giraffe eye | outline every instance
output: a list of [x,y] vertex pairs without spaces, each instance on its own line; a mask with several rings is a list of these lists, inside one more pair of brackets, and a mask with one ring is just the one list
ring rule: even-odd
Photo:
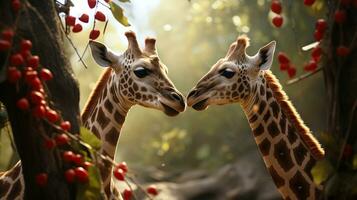
[[233,77],[235,74],[235,73],[232,69],[228,68],[224,68],[226,69],[221,69],[219,72],[221,75],[229,79]]
[[137,67],[134,71],[134,73],[137,77],[142,78],[143,78],[149,75],[151,72],[149,69],[145,68],[140,66],[141,67]]

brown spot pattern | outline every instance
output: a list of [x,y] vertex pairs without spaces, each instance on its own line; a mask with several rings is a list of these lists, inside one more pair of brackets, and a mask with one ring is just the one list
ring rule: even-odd
[[269,154],[271,145],[270,141],[266,138],[258,145],[261,152],[263,156],[267,156]]
[[301,165],[303,162],[306,156],[307,151],[303,144],[301,142],[297,147],[293,149],[295,159],[297,163],[297,164],[301,166]]
[[110,130],[105,136],[106,141],[110,143],[111,145],[116,146],[118,138],[119,138],[119,133],[113,126]]
[[309,185],[308,183],[301,174],[300,171],[297,171],[297,172],[289,182],[290,187],[291,189],[295,194],[298,200],[299,199],[307,199],[307,198],[309,195]]
[[292,144],[297,140],[297,136],[295,132],[295,129],[290,125],[288,125],[288,138],[290,143]]
[[271,115],[269,110],[267,110],[263,118],[264,122],[266,122],[270,119]]
[[122,115],[117,111],[116,111],[114,115],[114,118],[117,123],[122,124],[124,123],[125,119],[126,118]]
[[280,110],[279,105],[278,106],[277,102],[274,101],[270,103],[270,106],[273,112],[274,117],[277,118],[279,114]]
[[272,122],[268,125],[267,129],[269,134],[273,137],[277,136],[279,134],[279,130],[277,125],[275,121],[270,121]]
[[289,171],[294,165],[294,163],[292,161],[291,155],[290,154],[290,150],[284,140],[280,140],[274,147],[274,156],[278,162],[280,166],[285,170],[283,171]]
[[98,113],[97,121],[99,125],[103,128],[105,128],[108,124],[110,121],[110,119],[109,118],[105,116],[104,112],[101,110],[99,110]]
[[255,113],[249,120],[250,123],[254,123],[258,118],[258,117]]
[[4,197],[7,193],[10,187],[10,184],[8,182],[1,180],[0,181],[0,197]]
[[254,136],[256,137],[260,135],[264,132],[264,126],[263,128],[262,124],[258,124],[260,125],[255,129],[253,131]]
[[279,175],[273,167],[269,167],[268,169],[271,176],[277,188],[279,188],[285,184],[285,182],[283,178]]
[[113,110],[113,106],[111,102],[110,103],[109,99],[107,99],[104,104],[104,106],[107,110],[108,111],[111,113]]
[[261,114],[262,114],[266,106],[266,102],[265,101],[261,101],[259,106],[258,113]]

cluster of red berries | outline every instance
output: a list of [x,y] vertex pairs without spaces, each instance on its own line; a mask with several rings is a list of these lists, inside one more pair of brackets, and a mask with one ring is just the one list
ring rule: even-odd
[[[128,167],[126,163],[127,162],[121,162],[114,167],[113,174],[116,179],[120,181],[125,181],[125,177],[127,172],[128,172]],[[158,195],[159,193],[157,189],[154,185],[151,185],[146,188],[146,192],[154,196]],[[132,191],[129,189],[125,189],[122,193],[122,198],[123,196],[124,200],[130,200],[132,197]]]
[[294,65],[291,62],[288,56],[284,53],[283,52],[279,52],[278,55],[278,59],[280,66],[280,70],[282,71],[286,71],[289,77],[289,78],[293,78],[296,74],[296,69]]
[[64,176],[65,174],[65,178],[68,183],[72,183],[76,180],[81,183],[85,183],[89,181],[88,171],[87,171],[90,166],[92,166],[92,163],[85,161],[84,160],[83,156],[80,154],[75,154],[71,151],[64,151],[62,155],[64,161],[70,164],[74,164],[76,166],[74,169],[72,168],[66,170]]
[[[77,33],[82,31],[83,29],[82,25],[80,23],[76,23],[77,19],[77,18],[75,16],[67,15],[65,19],[66,25],[69,26],[73,27],[72,30],[73,33]],[[104,13],[100,11],[96,11],[95,16],[94,14],[94,19],[98,21],[104,22],[106,21],[106,17]],[[89,39],[94,40],[98,38],[100,34],[100,30],[93,28],[90,33],[89,35]],[[83,23],[88,23],[89,21],[89,15],[84,13],[78,18],[79,22],[80,21]],[[97,6],[98,0],[88,0],[88,6],[92,9]],[[109,3],[109,0],[104,0],[108,3]]]
[[307,6],[312,6],[315,2],[315,0],[304,0],[304,5]]
[[272,19],[272,23],[273,23],[275,27],[280,28],[282,26],[283,22],[283,17],[281,15],[282,10],[282,6],[280,0],[273,0],[271,3],[271,11],[276,14]]

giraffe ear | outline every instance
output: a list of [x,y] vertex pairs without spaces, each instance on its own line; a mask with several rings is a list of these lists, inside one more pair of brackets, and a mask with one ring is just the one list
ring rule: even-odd
[[272,41],[260,49],[256,56],[256,63],[258,66],[260,70],[269,70],[272,64],[275,50],[276,45],[276,41]]
[[120,57],[114,53],[108,48],[103,44],[95,41],[90,41],[89,44],[91,49],[92,55],[97,64],[98,64],[103,67],[106,67],[115,65],[119,61]]

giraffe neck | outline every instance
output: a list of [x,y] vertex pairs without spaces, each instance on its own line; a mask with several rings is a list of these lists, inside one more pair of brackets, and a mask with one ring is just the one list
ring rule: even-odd
[[[119,90],[118,81],[116,80],[117,76],[115,71],[113,69],[110,75],[98,98],[96,98],[96,102],[92,102],[93,107],[91,111],[83,122],[85,127],[89,129],[93,133],[102,141],[101,150],[100,148],[101,153],[108,156],[114,160],[115,156],[115,152],[121,129],[126,117],[127,113],[132,105],[130,102],[123,98]],[[118,196],[117,191],[113,185],[112,176],[112,167],[111,163],[105,162],[100,162],[99,165],[100,170],[104,188],[107,196]]]
[[311,170],[314,165],[316,160],[310,150],[303,138],[297,131],[294,123],[287,117],[288,113],[284,109],[277,99],[265,76],[263,75],[259,76],[260,80],[258,84],[252,86],[252,93],[249,98],[241,104],[246,115],[265,164],[272,177],[275,184],[284,199],[317,199],[322,188],[321,186],[314,183],[311,173]]

